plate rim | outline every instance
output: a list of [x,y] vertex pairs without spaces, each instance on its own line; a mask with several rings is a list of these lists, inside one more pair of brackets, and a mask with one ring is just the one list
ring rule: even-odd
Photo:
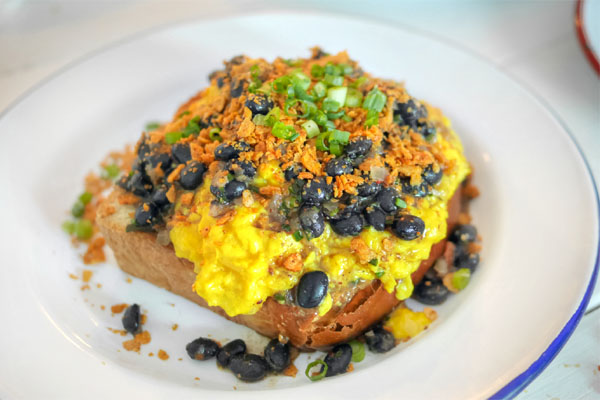
[[583,12],[584,2],[583,0],[577,0],[575,12],[574,24],[577,38],[582,49],[592,67],[596,73],[596,74],[600,76],[600,62],[598,59],[598,55],[596,55],[590,45],[590,42],[586,34],[586,30],[584,24]]
[[[410,26],[404,23],[390,21],[372,16],[362,16],[350,10],[341,10],[331,11],[314,8],[308,9],[295,6],[281,6],[271,9],[248,9],[217,11],[215,15],[200,16],[196,15],[165,23],[161,23],[124,36],[74,58],[36,82],[21,93],[0,112],[0,121],[6,117],[11,111],[47,84],[81,64],[117,47],[155,33],[182,26],[202,23],[207,20],[236,18],[278,14],[282,15],[320,15],[337,18],[352,19],[385,25],[391,28],[420,35],[473,57],[510,80],[544,110],[560,127],[574,146],[585,167],[595,200],[596,221],[598,234],[597,253],[589,282],[576,310],[546,349],[530,366],[507,383],[492,395],[489,399],[513,399],[521,392],[538,376],[543,372],[564,346],[578,325],[592,296],[600,269],[600,195],[597,184],[589,163],[579,143],[564,121],[550,104],[532,88],[513,74],[497,65],[490,59],[458,42],[427,30]],[[578,36],[583,35],[579,21],[583,0],[577,0],[575,24]],[[592,64],[598,74],[597,61],[594,57]],[[580,39],[585,51],[585,37],[581,36]]]

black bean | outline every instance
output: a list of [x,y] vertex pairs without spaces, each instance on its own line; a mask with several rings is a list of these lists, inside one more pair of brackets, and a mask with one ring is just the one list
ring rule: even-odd
[[227,183],[224,188],[224,193],[227,201],[231,201],[242,196],[243,191],[246,189],[246,184],[242,182],[236,180],[232,180]]
[[218,88],[222,88],[224,83],[223,77],[221,77],[217,78],[217,82],[216,80],[217,86]]
[[339,157],[341,158],[336,158],[332,159],[327,163],[325,171],[330,176],[337,176],[347,174],[351,174],[354,169],[351,162],[346,158]]
[[255,354],[239,354],[231,357],[229,368],[235,375],[239,379],[246,382],[256,382],[262,380],[266,375],[269,370],[269,365],[263,357]]
[[335,346],[326,356],[324,360],[328,368],[327,367],[326,377],[338,375],[347,372],[348,367],[351,361],[352,355],[352,347],[348,344],[344,343]]
[[134,218],[136,226],[141,227],[153,225],[158,214],[158,208],[152,203],[144,202],[136,209]]
[[379,207],[375,206],[369,206],[365,211],[365,218],[368,224],[372,226],[375,230],[379,231],[383,231],[385,229],[386,215]]
[[362,231],[364,224],[363,220],[359,214],[353,214],[345,218],[336,220],[330,222],[332,228],[337,234],[347,236],[356,236]]
[[421,115],[419,108],[412,99],[405,103],[395,103],[394,116],[398,116],[401,118],[400,125],[405,125],[416,126],[416,124]]
[[301,192],[301,196],[303,201],[308,204],[318,205],[330,199],[332,195],[333,190],[332,185],[328,184],[324,177],[316,177],[305,184]]
[[465,224],[456,226],[452,232],[449,237],[450,241],[457,243],[467,243],[474,242],[477,237],[477,230],[473,225]]
[[390,214],[397,212],[398,207],[396,204],[396,199],[400,197],[396,189],[392,187],[388,187],[381,189],[376,198],[376,200],[379,204],[382,210]]
[[277,372],[281,372],[287,368],[291,364],[290,351],[290,345],[287,343],[282,343],[277,339],[272,339],[267,345],[264,350],[264,355],[265,359],[269,365],[273,370]]
[[203,182],[203,176],[206,171],[206,166],[199,162],[195,161],[191,161],[181,170],[180,177],[180,183],[183,188],[187,190],[193,190],[197,188]]
[[214,155],[216,160],[223,161],[227,161],[238,158],[240,153],[249,151],[252,148],[247,143],[243,142],[235,142],[230,144],[226,143],[220,144],[215,150]]
[[346,155],[351,158],[355,158],[359,157],[364,156],[369,152],[372,146],[372,140],[367,138],[361,138],[363,137],[352,140],[344,149]]
[[172,152],[172,156],[174,160],[178,163],[184,164],[191,159],[191,152],[190,147],[188,143],[176,143],[171,147]]
[[284,178],[285,176],[286,181],[290,181],[296,178],[303,169],[300,165],[296,164],[294,164],[286,169],[284,173]]
[[273,106],[273,102],[264,94],[250,94],[244,105],[249,108],[252,113],[252,117],[258,114],[265,115],[270,111]]
[[320,304],[327,294],[329,281],[327,276],[328,275],[321,271],[313,271],[304,274],[300,280],[297,289],[297,303],[304,308],[312,308],[316,307]]
[[432,280],[425,278],[415,287],[413,293],[412,298],[424,304],[431,305],[437,305],[441,304],[446,301],[449,294],[449,290],[445,287],[441,280]]
[[228,170],[232,172],[238,176],[243,175],[251,178],[255,176],[257,171],[256,167],[254,165],[251,161],[247,160],[231,160],[228,166]]
[[428,165],[424,170],[422,174],[423,179],[429,184],[433,186],[440,182],[443,176],[443,172],[441,168],[438,169],[438,172],[434,172],[434,170],[433,165]]
[[128,190],[138,197],[147,197],[154,187],[150,179],[146,174],[139,171],[135,171],[133,175],[129,179],[127,186]]
[[126,309],[122,318],[122,322],[123,326],[126,331],[135,335],[141,330],[141,319],[140,308],[138,304],[133,304]]
[[232,356],[239,355],[246,353],[246,346],[245,342],[241,339],[237,339],[228,343],[224,346],[218,351],[216,356],[217,362],[220,366],[224,367],[228,367]]
[[403,193],[416,197],[424,197],[429,194],[429,184],[424,180],[421,181],[421,183],[415,185],[411,185],[410,178],[402,178],[401,181],[402,189]]
[[161,185],[161,186],[155,188],[154,192],[153,192],[151,197],[152,203],[154,203],[157,207],[161,208],[166,206],[170,204],[170,202],[166,194],[168,190],[168,189],[165,185]]
[[392,333],[380,327],[378,327],[366,333],[365,332],[365,337],[367,345],[370,351],[377,353],[383,353],[387,352],[395,347],[395,339]]
[[382,185],[379,183],[372,181],[369,182],[365,182],[357,186],[358,195],[364,197],[368,197],[376,195],[381,189]]
[[161,169],[164,171],[168,170],[171,167],[172,161],[170,157],[167,153],[158,153],[149,156],[148,159],[149,162],[152,167],[156,167],[160,164]]
[[230,94],[232,98],[236,98],[240,97],[243,91],[244,91],[245,81],[243,80],[240,81],[236,80],[237,81],[232,81],[230,85]]
[[324,231],[324,218],[323,214],[317,207],[313,206],[305,206],[300,209],[299,216],[299,220],[303,230],[312,238],[316,238],[321,236]]
[[408,215],[404,214],[395,219],[392,226],[392,230],[394,234],[398,237],[403,240],[413,240],[422,236],[423,232],[424,234],[425,226],[424,221],[420,218],[412,215]]
[[455,267],[460,269],[461,268],[466,268],[472,271],[476,269],[479,263],[480,259],[479,254],[475,253],[469,254],[463,254],[455,258]]
[[186,351],[190,358],[197,360],[207,360],[212,358],[216,355],[219,350],[219,345],[214,341],[210,339],[201,337],[194,340],[186,345]]
[[429,140],[429,138],[436,134],[437,131],[434,125],[430,123],[424,123],[422,124],[418,123],[416,129],[416,131],[422,135],[425,139]]
[[220,187],[213,185],[210,186],[210,191],[215,197],[217,202],[221,204],[225,204],[229,202],[226,195],[225,194],[225,189],[224,187]]

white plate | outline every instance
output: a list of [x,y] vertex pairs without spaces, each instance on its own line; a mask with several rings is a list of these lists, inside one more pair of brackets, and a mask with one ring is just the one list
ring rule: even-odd
[[[362,398],[462,398],[506,397],[514,395],[548,363],[573,330],[591,293],[598,247],[598,209],[595,188],[582,157],[564,128],[546,108],[507,76],[477,58],[419,34],[361,20],[310,14],[269,14],[199,22],[148,33],[83,60],[42,84],[0,118],[0,206],[4,216],[0,236],[0,313],[3,329],[0,338],[0,397],[100,398],[235,397],[243,389],[248,397],[265,399],[329,397]],[[473,215],[484,240],[483,261],[469,288],[439,308],[440,318],[426,333],[382,357],[368,356],[352,373],[311,384],[303,375],[306,356],[296,362],[301,371],[296,378],[270,378],[259,384],[242,384],[213,364],[190,361],[185,355],[184,344],[197,336],[210,334],[219,339],[242,337],[258,352],[263,339],[184,300],[136,279],[131,285],[113,262],[93,268],[92,289],[80,291],[81,281],[69,280],[68,273],[82,274],[83,265],[60,228],[88,170],[93,169],[106,152],[136,140],[145,121],[167,119],[185,99],[207,84],[206,75],[221,66],[221,61],[240,53],[268,58],[306,56],[308,47],[317,44],[332,52],[345,49],[368,71],[380,76],[406,81],[411,93],[443,108],[462,137],[482,195],[474,204]],[[148,328],[153,338],[140,355],[119,350],[124,339],[107,331],[107,327],[119,328],[120,320],[99,306],[136,301],[148,312]],[[146,355],[164,348],[172,357],[166,362]],[[169,329],[174,322],[181,326],[176,332]]]

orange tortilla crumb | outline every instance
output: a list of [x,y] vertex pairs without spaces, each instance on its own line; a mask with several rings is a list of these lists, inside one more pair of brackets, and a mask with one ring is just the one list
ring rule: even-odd
[[94,238],[89,245],[83,257],[84,264],[91,264],[103,262],[106,260],[105,254],[103,250],[105,243],[105,239],[101,237]]
[[127,277],[126,280],[127,283],[132,283],[132,279],[129,277]]
[[291,377],[296,377],[298,370],[296,366],[292,363],[283,371],[283,375]]
[[181,197],[181,204],[185,206],[188,206],[192,204],[194,195],[193,193],[184,193]]
[[161,349],[160,349],[158,353],[158,358],[159,358],[164,361],[168,360],[169,358],[169,356],[167,352]]
[[376,254],[371,250],[363,239],[359,237],[355,237],[350,244],[350,248],[352,252],[356,253],[359,259],[359,263],[365,264],[372,260],[372,259],[376,258]]
[[302,257],[300,253],[294,253],[286,257],[283,263],[284,268],[291,271],[299,271],[301,270],[303,265],[302,261]]
[[468,184],[463,190],[463,194],[467,197],[471,199],[473,199],[479,196],[480,194],[479,189],[473,184]]
[[80,290],[83,291],[91,289],[89,288],[91,287],[87,284],[85,284],[81,286]]
[[93,275],[93,272],[90,270],[83,270],[82,278],[83,282],[84,282],[88,283]]
[[120,336],[125,336],[127,335],[127,331],[125,330],[113,329],[115,328],[108,327],[107,329],[112,332],[112,333],[122,335]]
[[151,336],[147,330],[136,335],[133,339],[123,342],[123,348],[128,351],[134,351],[139,352],[142,345],[150,343],[151,339]]
[[194,380],[198,381],[201,379],[199,377],[195,377]]
[[147,316],[146,314],[142,314],[140,317],[140,322],[142,325],[146,323],[147,321]]
[[154,355],[154,353],[153,352],[149,352],[148,355],[149,357],[153,357]]
[[70,272],[69,277],[74,280],[78,280],[79,278],[78,276],[71,273]]
[[482,246],[476,243],[472,242],[468,244],[468,253],[477,253],[481,252],[482,248]]
[[123,193],[118,196],[118,200],[119,204],[124,205],[134,205],[139,203],[140,202],[140,198],[134,195],[133,193],[132,193],[127,192]]
[[176,331],[178,328],[178,323],[177,325],[176,323],[172,325],[171,329],[174,331]]
[[354,370],[354,366],[353,363],[351,363],[348,365],[347,372],[352,372]]
[[119,314],[125,310],[128,306],[128,304],[124,303],[120,303],[122,304],[118,304],[111,306],[111,312],[115,314]]
[[105,310],[106,307],[103,305],[100,306],[101,310]]

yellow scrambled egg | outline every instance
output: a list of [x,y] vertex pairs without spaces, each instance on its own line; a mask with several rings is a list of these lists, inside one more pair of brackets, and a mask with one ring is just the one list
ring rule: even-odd
[[[220,306],[231,316],[256,313],[267,298],[279,292],[292,289],[305,271],[322,270],[329,274],[330,290],[337,285],[348,285],[360,279],[368,281],[378,279],[382,281],[386,290],[390,292],[395,290],[397,298],[401,300],[410,296],[413,288],[410,276],[429,255],[431,247],[446,236],[447,203],[459,185],[469,173],[469,167],[462,153],[462,146],[453,132],[445,137],[438,133],[438,140],[450,165],[440,183],[434,187],[433,195],[419,200],[418,208],[408,204],[408,212],[421,218],[425,223],[426,228],[422,237],[411,241],[400,240],[388,231],[379,232],[370,227],[362,231],[360,236],[378,257],[378,264],[360,263],[358,257],[350,249],[351,237],[340,236],[333,232],[327,223],[324,234],[315,239],[296,241],[290,233],[265,230],[255,227],[255,221],[267,212],[257,201],[250,207],[238,206],[234,217],[222,225],[217,225],[215,219],[209,215],[210,202],[215,198],[210,194],[208,178],[203,186],[195,195],[196,211],[188,215],[187,221],[177,223],[169,233],[177,256],[193,261],[197,275],[193,289],[212,306]],[[282,173],[275,163],[259,168],[257,180],[271,184],[280,181]],[[304,266],[297,273],[281,267],[281,260],[293,253],[302,253]],[[320,306],[319,313],[323,314],[333,305],[330,297]],[[385,238],[389,248],[384,250]]]

